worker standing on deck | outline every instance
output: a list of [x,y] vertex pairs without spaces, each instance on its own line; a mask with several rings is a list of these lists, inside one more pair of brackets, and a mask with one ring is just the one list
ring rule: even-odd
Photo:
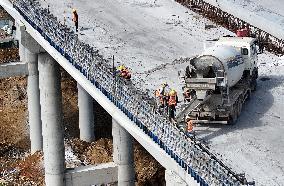
[[162,110],[163,109],[168,110],[168,99],[169,87],[167,83],[165,82],[166,83],[162,83],[160,88],[155,91],[155,95],[158,100],[156,101],[159,102],[159,108],[161,112]]
[[196,136],[195,135],[193,128],[193,120],[190,118],[186,118],[187,123],[186,121],[187,127],[187,136],[192,137]]
[[177,96],[177,92],[173,89],[171,89],[169,93],[168,108],[169,106],[169,119],[170,121],[174,121],[175,117],[176,107],[178,99]]
[[74,22],[76,30],[77,33],[78,31],[78,14],[76,10],[77,9],[73,9],[72,14],[73,18],[72,16],[72,21]]

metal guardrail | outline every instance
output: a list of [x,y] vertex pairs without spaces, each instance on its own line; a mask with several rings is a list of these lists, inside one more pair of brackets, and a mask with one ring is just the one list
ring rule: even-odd
[[13,0],[13,6],[33,28],[37,30],[50,44],[90,81],[97,88],[122,111],[142,130],[170,156],[175,160],[177,164],[181,167],[202,186],[213,185],[249,185],[244,175],[237,175],[232,170],[227,167],[211,153],[203,144],[188,137],[175,126],[168,121],[167,116],[160,114],[153,103],[154,98],[150,97],[147,92],[138,89],[132,83],[125,80],[114,75],[114,70],[110,62],[105,59],[92,47],[80,41],[77,35],[68,27],[60,23],[55,16],[51,15],[48,9],[42,8],[38,1],[31,0]]
[[240,18],[236,17],[228,12],[226,12],[215,6],[210,4],[204,0],[174,0],[177,2],[183,5],[193,11],[203,16],[224,27],[233,32],[235,32],[240,29],[244,28],[248,28],[250,32],[250,36],[251,35],[257,38],[260,43],[261,48],[278,55],[283,55],[284,53],[284,41],[257,27],[245,21]]

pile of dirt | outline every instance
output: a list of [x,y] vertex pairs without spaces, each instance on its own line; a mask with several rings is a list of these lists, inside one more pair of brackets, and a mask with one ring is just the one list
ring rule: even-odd
[[20,59],[18,49],[19,48],[13,47],[12,48],[0,49],[0,64],[2,63],[15,61],[19,61]]
[[0,5],[0,19],[12,19],[12,18],[4,9],[4,7],[3,9]]
[[0,134],[0,141],[8,146],[14,146],[18,148],[27,149],[29,148],[29,144],[27,126],[27,104],[26,87],[27,83],[26,78],[22,77],[16,77],[14,78],[0,79],[0,124],[1,122],[0,129],[1,133]]
[[[145,150],[140,144],[135,141],[134,144],[134,156],[135,170],[136,186],[162,185],[161,186],[165,184],[164,175],[165,169]],[[84,142],[79,139],[73,139],[69,142],[74,152],[81,161],[88,165],[93,165],[103,163],[112,162],[112,154],[113,150],[112,145],[112,139],[103,138],[91,143]]]
[[[37,152],[33,154],[21,159],[17,158],[14,158],[10,157],[5,160],[4,158],[0,159],[1,166],[0,167],[0,184],[7,185],[44,185],[44,171],[43,160],[43,156],[41,152]],[[12,159],[13,161],[10,160]]]

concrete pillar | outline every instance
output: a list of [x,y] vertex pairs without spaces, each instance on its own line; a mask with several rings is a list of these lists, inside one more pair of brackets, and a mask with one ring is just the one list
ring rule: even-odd
[[39,67],[40,95],[41,111],[43,138],[44,163],[45,169],[45,182],[47,186],[65,186],[64,179],[65,164],[64,149],[64,131],[62,119],[62,106],[61,83],[61,79],[59,67],[57,63],[49,54],[45,53],[41,53],[38,55]]
[[91,142],[94,141],[95,137],[94,132],[94,120],[93,103],[93,99],[77,82],[78,92],[78,97],[79,117],[79,121],[80,135],[80,139],[87,142]]
[[27,89],[28,101],[29,123],[30,130],[31,152],[32,153],[33,153],[39,150],[42,150],[43,141],[42,136],[42,126],[41,119],[40,114],[41,116],[40,102],[39,83],[38,62],[38,55],[30,52],[28,49],[25,49],[26,62],[28,63],[28,73],[29,71]]
[[22,62],[26,61],[26,51],[24,50],[26,50],[24,46],[20,43],[19,44],[19,51],[20,61]]
[[20,61],[25,61],[25,47],[22,42],[22,40],[21,42],[23,36],[22,33],[25,29],[25,27],[23,23],[21,21],[17,20],[16,20],[15,24],[16,28],[16,32],[15,37],[19,42],[19,51]]
[[[176,173],[170,170],[166,170],[165,173],[166,186],[187,186],[186,182],[183,180],[177,175],[176,174]],[[194,183],[193,185],[195,185]]]
[[118,186],[134,186],[135,184],[135,173],[134,166],[133,145],[133,139],[131,135],[113,119],[112,124],[113,145],[113,160],[118,166]]

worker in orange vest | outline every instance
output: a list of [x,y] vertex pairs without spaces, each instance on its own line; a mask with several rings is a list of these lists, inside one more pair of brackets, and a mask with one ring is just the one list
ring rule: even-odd
[[176,108],[177,104],[177,92],[173,89],[171,89],[171,91],[169,93],[168,108],[169,106],[169,117],[170,121],[174,121],[175,117]]
[[128,80],[131,78],[131,74],[127,68],[125,68],[121,70],[121,77],[122,77]]
[[189,136],[193,136],[194,138],[195,134],[193,128],[193,120],[189,118],[188,120],[187,118],[187,124],[186,122],[187,126],[187,135]]
[[125,79],[130,80],[131,76],[131,74],[129,70],[123,65],[119,65],[121,66],[117,67],[117,69],[116,73],[118,73],[120,77],[124,78]]
[[77,9],[73,9],[72,14],[73,18],[72,16],[72,21],[74,22],[76,30],[77,33],[78,31],[78,14],[76,10]]

